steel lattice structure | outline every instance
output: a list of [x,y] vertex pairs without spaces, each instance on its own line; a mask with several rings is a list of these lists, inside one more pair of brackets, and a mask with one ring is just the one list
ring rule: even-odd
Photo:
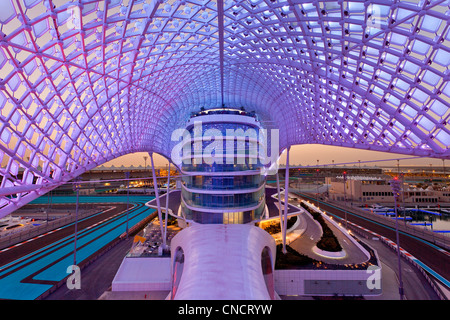
[[449,77],[450,48],[449,1],[414,1],[378,0],[372,1],[224,0],[0,0],[0,142],[1,176],[0,217],[84,172],[116,157],[133,152],[156,152],[169,157],[172,146],[171,133],[175,128],[183,128],[191,113],[202,107],[242,107],[254,111],[267,127],[280,128],[280,149],[297,144],[316,143],[449,159],[450,132],[449,123],[450,90]]

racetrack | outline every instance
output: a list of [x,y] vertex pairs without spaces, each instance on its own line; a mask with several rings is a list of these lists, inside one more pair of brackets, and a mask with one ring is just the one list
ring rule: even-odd
[[[67,225],[25,242],[3,249],[0,253],[0,299],[8,299],[31,300],[36,299],[68,276],[67,268],[74,264],[74,241],[75,223]],[[80,266],[98,252],[110,244],[126,231],[127,220],[126,203],[126,196],[110,197],[80,197],[80,203],[101,203],[113,205],[114,208],[97,213],[89,217],[79,220],[77,236],[76,264]],[[155,211],[144,204],[154,198],[147,196],[130,196],[130,208],[128,212],[128,228],[132,228]],[[74,203],[74,197],[57,197],[53,196],[53,203]]]

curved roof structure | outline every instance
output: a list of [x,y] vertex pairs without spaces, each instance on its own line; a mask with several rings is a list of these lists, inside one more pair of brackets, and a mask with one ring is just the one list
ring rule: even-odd
[[234,0],[2,0],[0,6],[0,143],[1,175],[0,216],[7,213],[83,172],[121,155],[139,151],[156,152],[169,157],[172,146],[171,134],[174,129],[183,127],[191,113],[203,107],[243,107],[254,112],[267,127],[280,129],[280,148],[307,143],[325,144],[432,157],[449,158],[450,133],[449,122],[450,89],[449,78],[450,46],[449,1],[439,0],[402,1],[390,0],[360,1]]
[[[176,292],[171,299],[178,300],[266,300],[273,299],[274,291],[273,284],[267,284],[262,266],[262,253],[264,248],[268,248],[269,270],[267,277],[272,277],[275,263],[276,245],[272,236],[259,227],[241,224],[194,224],[179,232],[171,241],[172,254],[171,261],[172,266],[171,273],[173,278],[172,285],[177,288],[172,288],[172,294]],[[183,253],[183,267],[175,271],[175,258],[180,247]]]

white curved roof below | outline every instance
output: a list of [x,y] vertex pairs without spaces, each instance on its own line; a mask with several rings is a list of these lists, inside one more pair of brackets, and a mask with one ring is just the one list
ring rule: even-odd
[[176,292],[174,299],[185,300],[227,300],[270,299],[261,268],[261,253],[265,246],[270,248],[272,255],[272,270],[275,251],[275,241],[267,232],[257,227],[248,225],[214,225],[195,225],[187,228],[176,235],[172,240],[171,246],[174,253],[178,247],[182,247],[184,254],[184,265],[180,283]]

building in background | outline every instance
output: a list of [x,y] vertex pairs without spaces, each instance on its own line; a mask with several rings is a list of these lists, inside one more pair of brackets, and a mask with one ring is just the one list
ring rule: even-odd
[[[335,177],[325,177],[325,184],[328,185],[328,195],[330,200],[353,202],[360,204],[372,204],[377,203],[394,204],[394,199],[390,182],[390,177],[371,176],[348,176],[345,183],[342,175]],[[423,186],[423,189],[421,183],[417,184],[404,181],[402,191],[400,194],[400,201],[405,204],[428,204],[426,205],[448,203],[450,202],[450,188],[444,184],[437,183]]]

